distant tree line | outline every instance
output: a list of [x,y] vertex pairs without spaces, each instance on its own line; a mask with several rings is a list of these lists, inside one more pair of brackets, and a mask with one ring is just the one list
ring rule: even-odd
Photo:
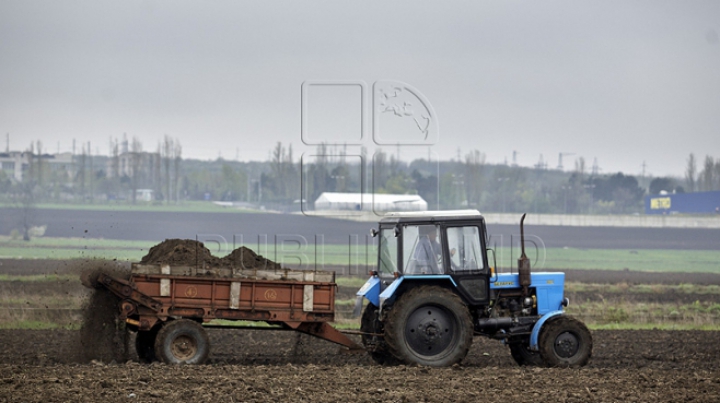
[[[182,158],[182,144],[166,135],[153,151],[145,151],[137,138],[112,142],[110,155],[92,154],[90,143],[81,145],[79,152],[72,156],[72,163],[64,165],[53,164],[44,152],[43,143],[33,142],[28,149],[29,161],[21,182],[17,182],[4,171],[0,170],[0,201],[21,204],[49,202],[88,203],[143,203],[172,204],[190,200],[206,200],[235,202],[280,209],[298,208],[302,199],[308,208],[322,192],[367,192],[421,195],[432,209],[477,208],[484,212],[519,212],[585,214],[635,213],[643,211],[643,196],[648,193],[720,190],[720,162],[707,155],[700,169],[693,153],[688,157],[685,178],[662,177],[641,179],[621,172],[601,175],[587,171],[584,159],[578,158],[571,172],[488,163],[480,150],[471,150],[460,158],[438,162],[420,158],[412,161],[402,161],[392,154],[379,149],[371,157],[364,148],[360,156],[352,156],[324,144],[318,145],[314,155],[306,155],[301,162],[294,156],[292,146],[276,143],[267,161],[242,162],[222,159],[207,161]],[[144,190],[152,190],[152,201],[141,200],[138,195]]]

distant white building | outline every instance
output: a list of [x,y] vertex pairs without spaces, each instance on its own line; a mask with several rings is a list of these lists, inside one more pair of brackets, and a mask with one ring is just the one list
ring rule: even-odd
[[64,169],[69,172],[73,167],[73,159],[71,153],[50,154],[33,154],[29,152],[11,151],[0,153],[0,170],[4,171],[11,178],[18,182],[22,182],[24,176],[30,168],[31,161],[36,164],[40,163],[48,167],[51,171],[55,171],[59,169]]
[[315,200],[314,205],[316,211],[321,210],[384,211],[426,211],[428,208],[428,204],[423,198],[418,195],[404,195],[396,194],[344,193],[324,192]]
[[136,200],[141,201],[153,201],[154,197],[154,191],[151,189],[136,189]]
[[5,153],[0,153],[0,170],[4,171],[7,175],[16,181],[21,182],[23,174],[28,168],[31,154],[28,152],[7,152]]

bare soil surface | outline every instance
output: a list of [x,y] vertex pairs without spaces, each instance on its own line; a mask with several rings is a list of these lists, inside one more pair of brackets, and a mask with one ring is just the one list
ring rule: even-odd
[[720,347],[717,333],[697,331],[593,331],[595,349],[590,365],[581,369],[520,368],[514,364],[506,347],[494,341],[477,338],[468,356],[459,366],[438,369],[409,366],[383,367],[376,365],[364,354],[346,354],[333,344],[294,332],[246,330],[209,329],[212,347],[209,365],[173,367],[159,364],[143,365],[135,362],[78,364],[72,348],[78,337],[75,331],[34,331],[0,330],[0,347],[4,353],[0,359],[0,401],[124,401],[255,401],[259,402],[300,401],[333,402],[342,401],[455,402],[486,401],[580,402],[595,401],[717,402],[720,398]]

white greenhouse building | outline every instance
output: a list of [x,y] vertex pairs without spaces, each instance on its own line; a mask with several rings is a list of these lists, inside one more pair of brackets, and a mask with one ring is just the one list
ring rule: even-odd
[[392,211],[426,211],[428,208],[428,204],[423,198],[418,195],[384,194],[358,193],[344,193],[324,192],[314,201],[314,207],[316,211],[377,211],[389,212]]

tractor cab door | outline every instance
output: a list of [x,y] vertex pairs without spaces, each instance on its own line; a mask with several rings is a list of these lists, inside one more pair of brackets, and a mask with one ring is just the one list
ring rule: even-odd
[[446,253],[448,264],[446,269],[458,285],[459,290],[467,300],[474,304],[486,304],[489,300],[489,270],[487,266],[487,261],[481,239],[482,233],[480,225],[465,224],[456,226],[449,226],[445,228]]

